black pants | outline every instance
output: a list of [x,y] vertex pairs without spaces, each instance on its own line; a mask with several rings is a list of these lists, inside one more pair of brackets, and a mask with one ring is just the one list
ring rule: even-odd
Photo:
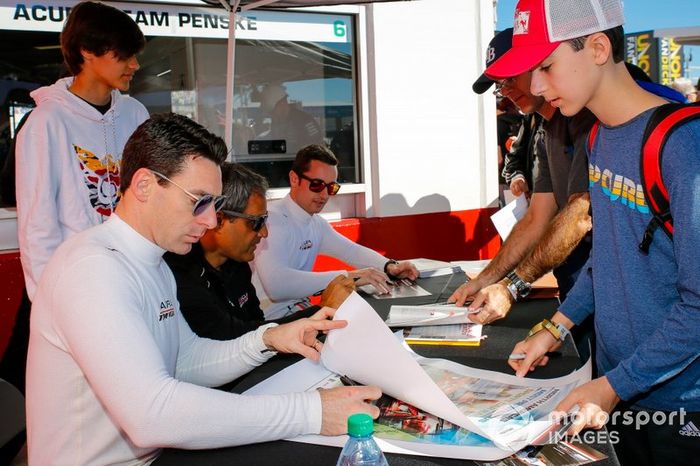
[[[670,412],[663,412],[667,414],[664,422],[658,424],[650,421],[644,425],[637,426],[633,423],[626,425],[618,418],[617,422],[613,425],[612,421],[608,423],[607,427],[612,436],[616,431],[620,441],[614,445],[621,466],[653,466],[700,465],[700,412],[685,412],[683,416],[676,412],[674,417],[669,421]],[[616,410],[622,412],[626,411],[639,415],[639,411],[633,411],[623,405]],[[651,419],[655,411],[647,411]]]
[[22,298],[17,312],[12,334],[8,346],[0,363],[0,377],[15,386],[23,394],[25,394],[25,376],[29,337],[30,314],[31,304],[25,288],[23,292]]

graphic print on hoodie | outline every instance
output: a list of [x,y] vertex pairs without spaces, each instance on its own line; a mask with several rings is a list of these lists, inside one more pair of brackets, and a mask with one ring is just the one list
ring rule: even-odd
[[34,90],[31,95],[37,104],[17,137],[17,165],[16,172],[18,231],[20,254],[28,295],[32,298],[43,269],[58,246],[72,235],[104,222],[111,216],[119,198],[121,154],[130,135],[149,116],[146,108],[134,98],[113,90],[110,96],[111,106],[104,114],[69,90],[74,78],[64,78],[51,85]]
[[92,206],[100,215],[110,216],[119,201],[120,171],[120,165],[119,161],[115,159],[111,153],[106,153],[102,159],[93,153],[74,144],[73,145],[74,149],[84,176],[84,180],[89,192],[89,199]]

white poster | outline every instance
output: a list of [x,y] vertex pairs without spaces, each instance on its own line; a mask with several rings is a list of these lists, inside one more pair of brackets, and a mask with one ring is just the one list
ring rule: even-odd
[[[269,394],[325,388],[339,385],[339,374],[365,385],[377,385],[397,403],[381,406],[384,417],[383,427],[376,431],[383,451],[402,453],[482,460],[493,460],[503,458],[531,443],[537,443],[554,427],[548,417],[556,405],[576,386],[590,380],[590,362],[582,369],[563,377],[546,380],[520,378],[495,372],[474,369],[448,361],[419,357],[399,341],[365,300],[354,292],[337,311],[335,318],[349,321],[347,327],[329,332],[321,355],[322,365],[304,361],[288,368],[250,390],[246,394]],[[327,437],[315,435],[296,438],[291,440],[317,444],[343,446],[346,437]],[[395,419],[395,425],[386,422],[392,411],[405,413],[416,410],[408,424]]]

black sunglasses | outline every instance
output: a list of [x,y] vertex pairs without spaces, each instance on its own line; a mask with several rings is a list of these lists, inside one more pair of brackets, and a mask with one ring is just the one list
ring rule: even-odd
[[220,211],[227,197],[222,195],[218,196],[215,196],[211,194],[205,194],[201,196],[198,196],[192,193],[164,175],[151,169],[150,171],[160,178],[176,186],[195,201],[193,208],[193,215],[195,216],[202,215],[212,202],[216,212]]
[[251,227],[254,232],[258,232],[262,229],[266,222],[268,218],[268,213],[259,216],[255,216],[238,212],[226,210],[221,210],[221,213],[227,216],[241,218],[248,220],[250,223]]
[[319,193],[326,189],[329,195],[332,196],[336,195],[341,187],[341,185],[335,181],[333,182],[327,183],[321,179],[311,178],[301,173],[296,173],[299,177],[308,181],[309,181],[309,190],[315,193]]

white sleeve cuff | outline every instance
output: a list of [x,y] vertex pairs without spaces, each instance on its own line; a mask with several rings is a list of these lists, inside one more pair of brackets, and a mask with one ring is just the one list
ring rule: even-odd
[[246,344],[246,348],[250,350],[249,353],[253,359],[261,363],[265,362],[277,354],[277,351],[268,349],[263,340],[263,335],[267,329],[278,326],[278,323],[271,323],[260,326],[253,332],[249,334],[251,337],[248,344]]
[[525,178],[524,175],[520,173],[518,173],[512,177],[510,181],[510,183],[512,183],[517,180],[523,180],[524,182]]
[[322,405],[320,391],[318,390],[313,390],[312,393],[309,393],[309,410],[308,414],[309,430],[312,434],[320,434],[322,425]]

